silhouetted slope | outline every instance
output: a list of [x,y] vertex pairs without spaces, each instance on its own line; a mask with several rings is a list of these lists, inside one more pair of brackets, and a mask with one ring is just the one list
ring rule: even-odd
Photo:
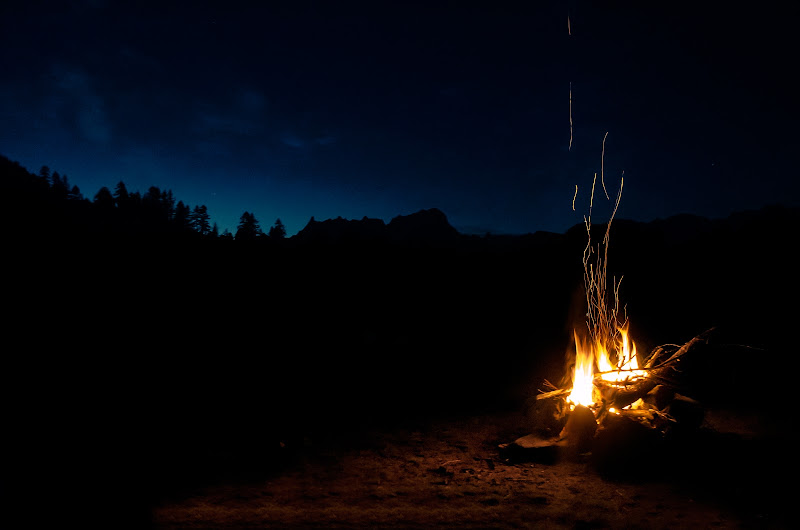
[[360,220],[348,220],[341,218],[316,221],[313,217],[307,225],[292,238],[296,243],[309,244],[323,244],[386,243],[410,245],[451,246],[456,242],[460,235],[449,223],[444,213],[434,208],[407,215],[401,215],[394,218],[387,225],[381,219],[372,219],[365,217]]
[[317,221],[312,217],[308,224],[293,237],[293,241],[309,244],[318,244],[363,243],[372,242],[383,239],[385,235],[385,223],[380,219],[372,219],[365,217],[360,220],[346,220],[341,218]]

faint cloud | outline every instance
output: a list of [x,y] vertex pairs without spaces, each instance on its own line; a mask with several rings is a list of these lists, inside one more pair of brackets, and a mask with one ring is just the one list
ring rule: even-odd
[[129,67],[142,68],[153,70],[162,70],[160,63],[154,58],[142,52],[131,46],[127,45],[119,49],[117,60]]
[[135,145],[120,153],[116,158],[117,163],[115,179],[123,180],[131,190],[142,189],[151,185],[155,182],[168,182],[169,176],[175,172],[166,165],[164,156],[158,153],[156,149],[142,145]]
[[294,133],[286,131],[280,134],[280,139],[283,144],[293,148],[301,148],[305,147],[306,143],[304,140]]
[[464,82],[453,83],[443,87],[439,90],[439,94],[443,100],[458,105],[464,105],[472,103],[478,94],[478,90],[474,82],[468,81],[462,81]]
[[208,157],[209,156],[215,158],[227,158],[233,155],[229,146],[220,142],[212,141],[200,141],[195,144],[195,153]]
[[83,137],[95,143],[106,143],[111,140],[112,130],[105,108],[105,102],[93,85],[93,78],[80,68],[63,65],[53,65],[51,73],[55,80],[55,85],[60,95],[65,97],[71,108],[61,109],[74,113],[74,124]]
[[265,109],[267,100],[263,93],[258,90],[247,88],[242,88],[236,96],[236,102],[238,107],[245,111],[259,113]]
[[245,117],[234,114],[206,112],[201,112],[198,117],[199,121],[199,129],[203,132],[221,132],[247,135],[255,132],[258,124]]
[[315,139],[315,143],[319,145],[325,146],[330,145],[336,142],[336,138],[334,136],[330,135],[324,135],[326,136],[319,137]]
[[82,108],[79,112],[77,119],[78,128],[87,139],[95,143],[108,143],[111,139],[111,129],[108,123],[106,115],[103,109],[97,106]]
[[107,0],[84,0],[80,3],[88,7],[94,9],[101,9],[107,7]]
[[321,146],[328,146],[333,144],[337,141],[335,136],[331,135],[325,135],[313,137],[312,139],[308,139],[292,131],[285,131],[280,134],[280,141],[286,146],[297,149],[308,147]]
[[248,88],[243,88],[233,94],[231,98],[221,104],[215,102],[210,104],[206,102],[200,103],[200,110],[196,113],[195,122],[195,131],[202,133],[222,133],[251,136],[262,133],[264,129],[264,110],[266,106],[266,98],[260,91]]

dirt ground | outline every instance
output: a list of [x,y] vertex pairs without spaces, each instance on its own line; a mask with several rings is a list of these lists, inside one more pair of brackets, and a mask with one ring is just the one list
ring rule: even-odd
[[624,479],[601,476],[587,455],[549,465],[537,463],[504,461],[497,446],[528,433],[528,425],[522,413],[504,413],[408,424],[395,428],[369,431],[346,439],[305,439],[288,467],[277,473],[226,481],[200,488],[159,504],[151,513],[155,528],[351,528],[374,527],[407,528],[457,527],[476,528],[573,528],[577,527],[646,528],[701,528],[782,527],[786,521],[771,493],[777,471],[764,468],[759,460],[762,449],[743,451],[742,440],[753,440],[753,422],[742,416],[721,413],[705,424],[709,433],[736,442],[715,464],[699,465],[695,462],[676,473],[645,473]]

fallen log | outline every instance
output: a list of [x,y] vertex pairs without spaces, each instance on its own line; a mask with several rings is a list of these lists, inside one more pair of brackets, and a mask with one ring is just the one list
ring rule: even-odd
[[713,327],[698,335],[682,346],[666,360],[652,367],[652,356],[645,364],[645,370],[659,371],[658,370],[672,365],[693,348],[701,343],[706,343],[710,335],[715,329]]
[[670,356],[674,353],[681,348],[681,345],[675,344],[666,344],[655,347],[648,357],[645,363],[645,368],[650,368],[658,361],[664,357],[668,355]]

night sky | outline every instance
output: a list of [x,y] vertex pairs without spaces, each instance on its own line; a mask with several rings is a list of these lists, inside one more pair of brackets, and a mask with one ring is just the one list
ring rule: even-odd
[[[683,212],[716,217],[777,202],[798,206],[796,64],[796,8],[771,7],[766,3],[705,3],[703,8],[671,2],[453,2],[335,1],[241,2],[129,2],[87,0],[67,2],[2,2],[0,16],[0,153],[36,172],[43,164],[65,175],[88,197],[122,179],[133,192],[155,185],[191,205],[206,204],[219,229],[235,230],[242,211],[254,212],[265,230],[279,217],[292,235],[314,218],[384,218],[435,207],[446,213],[452,225],[464,233],[525,233],[539,230],[562,231],[581,221],[606,134],[604,173],[611,194],[624,170],[625,188],[619,216],[645,221]],[[573,148],[570,143],[569,83],[572,87]],[[572,201],[576,183],[580,191],[574,213]]]

